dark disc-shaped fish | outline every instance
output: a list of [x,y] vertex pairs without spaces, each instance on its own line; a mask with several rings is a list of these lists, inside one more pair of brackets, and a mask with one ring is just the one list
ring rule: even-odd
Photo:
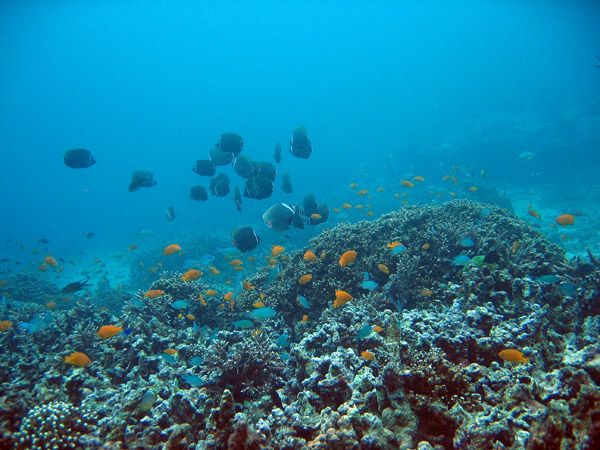
[[237,209],[237,210],[241,212],[242,208],[242,201],[241,194],[240,190],[238,186],[235,187],[234,196],[234,201],[236,205]]
[[240,135],[233,133],[225,133],[221,135],[220,140],[217,145],[220,149],[226,152],[233,153],[234,156],[237,156],[242,151],[244,143],[242,138]]
[[210,159],[216,166],[220,166],[227,165],[231,163],[233,159],[234,153],[222,151],[219,147],[215,146],[210,150],[209,155]]
[[190,188],[190,192],[189,196],[192,200],[199,201],[206,201],[208,198],[208,193],[205,187],[203,186],[195,186]]
[[290,153],[295,156],[300,158],[307,159],[309,158],[312,151],[312,146],[310,141],[308,138],[308,134],[304,126],[298,126],[293,130],[292,135],[290,142]]
[[258,175],[250,178],[246,181],[244,191],[244,196],[249,198],[258,199],[265,199],[271,196],[273,189],[273,184],[270,179],[263,175]]
[[276,163],[280,163],[281,161],[281,156],[282,150],[281,145],[278,141],[275,147],[274,154],[273,156]]
[[137,191],[141,187],[151,187],[156,185],[158,183],[154,180],[152,172],[147,171],[135,171],[132,175],[132,179],[128,188],[129,192]]
[[274,181],[276,177],[277,172],[275,167],[271,162],[253,162],[254,169],[253,174],[254,176],[261,175],[265,176],[272,181]]
[[289,228],[292,223],[294,216],[294,209],[288,205],[282,203],[278,203],[269,208],[263,215],[263,220],[267,226],[271,227],[274,231],[283,231]]
[[175,210],[173,206],[169,206],[165,209],[165,213],[166,219],[170,222],[171,222],[175,219],[176,215]]
[[243,226],[234,229],[231,234],[232,240],[233,245],[237,248],[243,253],[247,252],[253,249],[257,246],[260,241],[260,239],[253,229],[247,226]]
[[292,190],[292,185],[289,173],[290,172],[286,170],[282,175],[282,179],[281,186],[284,193],[292,193],[293,189]]
[[195,165],[192,170],[197,174],[203,176],[214,176],[216,172],[216,167],[212,160],[206,159],[197,160]]
[[73,168],[86,168],[92,166],[96,162],[91,154],[90,150],[82,149],[73,149],[66,152],[63,157],[64,162],[68,167]]
[[309,216],[308,221],[309,219],[309,224],[314,225],[318,225],[318,224],[326,222],[328,218],[329,214],[329,210],[327,206],[325,205],[319,204],[318,207],[317,212]]
[[318,209],[318,204],[313,194],[307,194],[304,199],[303,202],[303,211],[305,216],[310,216],[313,214],[318,214],[319,210]]
[[230,193],[230,181],[228,176],[224,173],[220,173],[215,177],[210,179],[210,184],[209,188],[212,194],[213,195],[219,197],[223,197]]
[[243,178],[248,178],[253,175],[254,167],[253,163],[250,157],[246,155],[240,155],[235,158],[233,164],[233,168],[238,175]]
[[304,229],[304,220],[301,211],[300,204],[298,203],[294,208],[294,215],[292,221],[292,225],[297,228]]
[[87,285],[89,278],[85,279],[87,280],[76,282],[74,282],[67,285],[60,291],[63,293],[74,293],[79,291],[84,288],[83,287]]

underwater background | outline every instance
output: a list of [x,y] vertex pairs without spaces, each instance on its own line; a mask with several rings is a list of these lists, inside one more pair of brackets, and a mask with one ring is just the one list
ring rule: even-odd
[[[600,3],[593,1],[295,1],[5,1],[0,3],[0,269],[0,448],[435,448],[600,448],[600,277],[596,255],[600,254]],[[215,149],[227,155],[214,171],[228,176],[223,185],[212,174],[200,175],[198,161],[215,160]],[[69,150],[85,161],[78,169],[68,163]],[[225,151],[226,141],[243,139],[236,151]]]

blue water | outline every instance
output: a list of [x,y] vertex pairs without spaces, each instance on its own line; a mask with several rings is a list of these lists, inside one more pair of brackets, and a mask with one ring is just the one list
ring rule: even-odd
[[[486,170],[486,182],[521,206],[516,212],[526,217],[526,204],[558,214],[577,209],[585,213],[578,221],[593,229],[600,192],[597,181],[600,165],[600,93],[600,30],[600,2],[530,1],[385,2],[293,1],[146,2],[5,1],[0,3],[0,188],[3,194],[0,212],[0,256],[36,267],[41,256],[29,254],[40,238],[48,238],[53,255],[73,258],[117,251],[140,241],[133,233],[140,228],[155,228],[157,238],[167,244],[197,233],[212,232],[227,238],[234,226],[252,225],[262,238],[261,249],[281,240],[281,235],[265,227],[260,215],[275,202],[297,203],[309,192],[330,207],[359,202],[349,183],[354,182],[374,193],[378,186],[385,187],[373,217],[402,206],[392,193],[401,192],[397,183],[407,176],[422,175],[428,187],[413,195],[415,203],[432,201],[427,189],[452,188],[440,180],[456,166],[461,177],[482,185],[480,170]],[[272,152],[278,140],[284,150],[273,197],[261,201],[245,199],[241,214],[230,196],[201,203],[188,199],[189,187],[209,182],[190,171],[196,159],[204,158],[223,132],[238,132],[245,141],[244,152],[256,160],[273,161]],[[299,124],[306,125],[315,150],[309,160],[294,159],[287,151],[291,131]],[[63,165],[62,153],[76,147],[89,149],[98,163],[88,169],[74,170]],[[130,194],[127,187],[134,170],[152,170],[159,185]],[[289,169],[295,193],[286,196],[279,187],[282,171]],[[299,246],[320,229],[289,231]],[[171,224],[164,217],[164,209],[172,204],[178,216]],[[591,245],[597,240],[591,231],[574,237]],[[233,187],[244,182],[227,166]],[[528,150],[535,156],[523,162],[517,156]],[[554,219],[541,213],[546,225]]]

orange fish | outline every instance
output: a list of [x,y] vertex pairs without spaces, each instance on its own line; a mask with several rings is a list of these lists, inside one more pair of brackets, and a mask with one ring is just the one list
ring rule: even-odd
[[137,244],[133,244],[134,245],[130,245],[128,248],[128,251],[132,251],[136,249],[137,249],[138,245]]
[[302,323],[304,324],[306,323],[308,319],[308,315],[304,314],[306,315],[303,315],[302,319]]
[[315,253],[310,250],[307,250],[304,255],[303,258],[305,260],[310,262],[314,262],[318,259]]
[[352,182],[349,186],[354,189],[356,189],[358,187],[356,183]]
[[57,306],[55,302],[51,301],[50,301],[45,304],[45,305],[47,308],[52,309],[56,308],[56,306]]
[[241,266],[237,266],[233,268],[234,271],[239,272],[244,270],[245,269]]
[[382,327],[377,325],[373,327],[373,331],[379,333],[383,332],[385,330]]
[[386,265],[382,264],[378,264],[378,268],[384,273],[389,274],[389,269]]
[[233,293],[234,292],[226,292],[228,293],[224,294],[224,298],[226,301],[230,301],[232,299]]
[[265,297],[264,293],[260,293],[259,296],[259,297],[261,300],[261,301],[265,299]]
[[357,193],[358,196],[363,196],[367,194],[368,194],[368,190],[364,189],[360,190]]
[[239,259],[234,259],[230,261],[229,262],[228,264],[233,267],[235,267],[239,266],[243,264],[243,261]]
[[529,363],[529,359],[525,357],[521,351],[513,349],[506,349],[499,352],[499,356],[504,360],[508,362],[525,363]]
[[13,323],[10,321],[6,320],[2,320],[1,322],[0,320],[0,332],[4,332],[8,330],[12,325]]
[[189,320],[195,320],[195,316],[194,315],[190,313],[191,314],[187,314],[185,317]]
[[165,350],[164,349],[163,353],[169,355],[174,355],[178,353],[178,350],[171,348],[169,348]]
[[253,307],[258,309],[259,308],[264,308],[266,306],[263,302],[259,301],[258,301],[254,303],[253,302]]
[[163,255],[171,255],[177,253],[181,250],[181,246],[180,248],[179,244],[171,244],[164,248],[163,252]]
[[373,211],[368,211],[367,214],[367,216],[372,216],[374,214]]
[[58,264],[56,260],[51,256],[47,256],[44,258],[44,262],[51,266],[57,266]]
[[144,296],[151,299],[155,299],[160,296],[166,293],[164,292],[166,291],[157,289],[153,289],[147,291]]
[[342,206],[343,209],[347,210],[353,207],[348,203],[344,203]]
[[453,183],[457,186],[458,184],[456,177],[452,176],[451,179]]
[[306,284],[312,280],[312,275],[310,274],[305,274],[299,278],[298,282],[302,285]]
[[450,179],[450,175],[445,175],[442,179],[442,181],[446,181]]
[[402,243],[397,241],[393,241],[393,242],[386,244],[386,247],[394,249],[395,247],[403,245]]
[[357,252],[352,250],[349,250],[342,254],[340,258],[339,263],[342,268],[353,262],[357,256]]
[[220,272],[216,267],[212,266],[210,266],[209,270],[211,274],[216,275],[218,275]]
[[384,188],[382,187],[378,187],[377,192],[383,192],[384,190]]
[[199,296],[199,300],[202,306],[207,306],[207,303],[204,298],[202,294],[200,292]]
[[410,188],[414,187],[414,183],[410,181],[406,180],[401,181],[401,183],[402,187]]
[[371,361],[375,359],[375,355],[374,354],[366,350],[362,352],[361,353],[362,358],[368,361]]
[[343,305],[354,299],[353,298],[352,295],[344,291],[340,290],[336,290],[335,292],[336,298],[333,304],[333,307],[336,308]]
[[98,330],[97,335],[102,339],[108,339],[117,335],[118,333],[123,331],[123,330],[122,326],[106,325],[104,326],[103,326]]
[[319,257],[322,261],[326,256],[326,252],[322,252]]
[[217,291],[213,289],[208,289],[204,294],[210,297],[213,297],[217,295],[218,293]]
[[85,367],[92,363],[91,362],[90,358],[85,354],[81,352],[74,352],[69,355],[70,356],[65,356],[65,363],[69,363],[75,366],[80,367]]
[[262,329],[257,329],[253,331],[252,334],[255,337],[259,336],[262,332]]
[[564,215],[559,215],[555,220],[556,223],[562,226],[573,225],[574,223],[574,216],[571,214],[562,214]]
[[417,176],[413,177],[413,180],[417,182],[421,182],[425,181],[424,177],[420,176]]
[[274,245],[276,246],[273,246],[270,255],[271,253],[271,257],[276,257],[282,253],[285,249],[283,246],[279,245]]
[[190,269],[181,277],[183,281],[189,282],[198,279],[202,274],[202,272],[198,270],[194,269]]
[[428,250],[430,248],[430,244],[428,243],[423,244],[421,247],[423,250]]
[[242,287],[244,291],[248,291],[256,289],[255,288],[250,282],[246,281],[242,281]]
[[310,215],[310,219],[314,220],[318,220],[322,219],[322,216],[321,215],[317,213],[314,213]]
[[230,303],[230,309],[233,310],[234,310],[235,299],[231,299],[233,300],[230,300],[229,305]]
[[471,192],[474,192],[478,190],[478,187],[476,186],[472,186],[467,189]]
[[422,295],[427,297],[432,295],[433,293],[432,291],[427,289],[423,289],[421,292],[421,296]]
[[537,218],[541,218],[541,216],[536,210],[532,209],[528,209],[527,211],[530,216]]
[[38,265],[38,270],[42,272],[46,272],[47,271],[47,267],[48,267],[46,263],[42,263],[39,267]]
[[360,210],[362,210],[363,209],[363,205],[361,204],[357,204],[355,207],[355,209]]
[[515,241],[513,244],[512,248],[512,252],[513,254],[517,252],[520,247],[520,243],[519,241]]
[[253,262],[257,261],[256,260],[254,256],[249,256],[248,259],[248,261]]
[[177,316],[176,318],[179,319],[183,319],[183,317],[184,317],[182,313],[180,312]]

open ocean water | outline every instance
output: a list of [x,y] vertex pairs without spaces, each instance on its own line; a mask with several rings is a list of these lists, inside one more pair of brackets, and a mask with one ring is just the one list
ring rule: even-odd
[[18,1],[0,2],[0,338],[0,448],[189,449],[245,448],[484,449],[600,449],[600,179],[600,2],[588,1]]

